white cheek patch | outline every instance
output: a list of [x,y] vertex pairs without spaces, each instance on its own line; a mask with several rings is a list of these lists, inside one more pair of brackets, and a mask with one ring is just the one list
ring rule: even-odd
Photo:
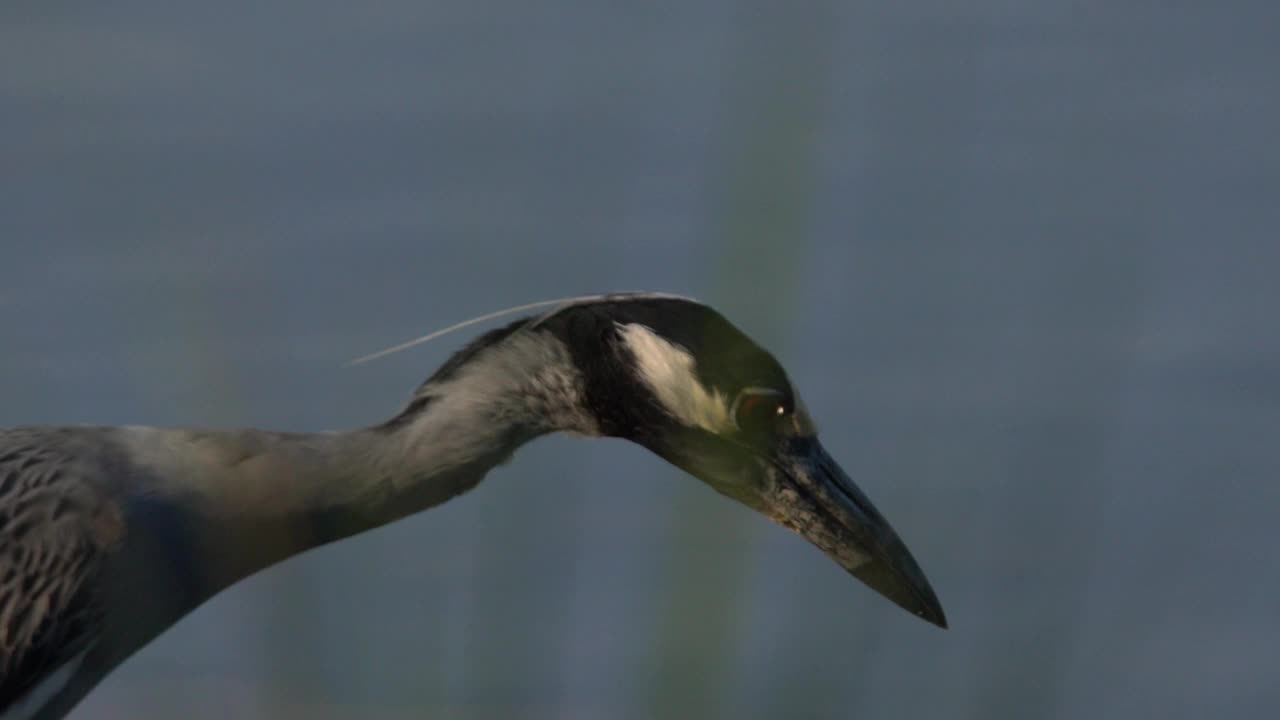
[[720,434],[731,429],[732,423],[729,405],[725,397],[717,390],[709,390],[698,380],[694,371],[695,360],[686,350],[662,338],[642,324],[618,324],[617,329],[636,361],[640,376],[665,409],[681,422]]

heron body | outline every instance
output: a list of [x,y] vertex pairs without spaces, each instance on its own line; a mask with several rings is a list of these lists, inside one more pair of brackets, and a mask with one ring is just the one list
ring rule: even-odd
[[694,301],[634,293],[580,302],[488,332],[454,355],[421,386],[401,413],[378,425],[345,432],[319,433],[117,427],[28,427],[0,430],[0,720],[61,718],[117,665],[221,589],[291,556],[427,509],[469,490],[526,442],[550,432],[620,437],[637,442],[731,497],[803,535],[855,576],[910,611],[945,627],[941,607],[914,560],[883,518],[818,445],[812,424],[780,365],[715,311]]

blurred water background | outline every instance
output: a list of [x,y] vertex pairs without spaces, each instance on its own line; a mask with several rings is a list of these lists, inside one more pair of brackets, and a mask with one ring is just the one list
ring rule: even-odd
[[953,629],[939,632],[876,597],[812,548],[628,444],[552,438],[529,446],[470,495],[426,514],[295,559],[223,593],[121,667],[78,710],[78,718],[1091,718],[1271,718],[1280,706],[1280,574],[1276,568],[1280,498],[1280,172],[1279,5],[1273,2],[833,2],[476,3],[24,2],[0,5],[0,423],[127,423],[321,430],[371,424],[398,409],[413,386],[466,339],[458,336],[367,366],[344,368],[347,359],[497,307],[581,292],[647,288],[691,294],[712,303],[780,356],[801,388],[830,448],[902,533],[944,601]]

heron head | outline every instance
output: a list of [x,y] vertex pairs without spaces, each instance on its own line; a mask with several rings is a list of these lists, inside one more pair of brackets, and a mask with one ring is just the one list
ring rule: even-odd
[[891,526],[820,444],[815,426],[780,363],[716,311],[692,300],[660,296],[628,296],[572,305],[536,321],[564,341],[582,378],[586,408],[596,419],[601,433],[635,441],[726,495],[805,537],[851,574],[898,605],[933,624],[946,628],[944,612],[923,572]]

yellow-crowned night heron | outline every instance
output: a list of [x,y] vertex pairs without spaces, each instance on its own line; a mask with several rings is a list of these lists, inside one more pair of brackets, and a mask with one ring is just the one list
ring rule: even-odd
[[944,612],[919,567],[887,522],[821,447],[799,397],[779,363],[714,310],[692,300],[652,294],[624,294],[582,299],[486,333],[455,354],[418,389],[405,409],[381,425],[345,432],[307,434],[245,430],[224,431],[138,427],[22,427],[0,431],[0,718],[60,718],[118,664],[210,597],[240,579],[300,552],[418,513],[467,491],[525,442],[555,431],[631,439],[741,503],[802,535],[873,589],[929,622],[945,627]]

